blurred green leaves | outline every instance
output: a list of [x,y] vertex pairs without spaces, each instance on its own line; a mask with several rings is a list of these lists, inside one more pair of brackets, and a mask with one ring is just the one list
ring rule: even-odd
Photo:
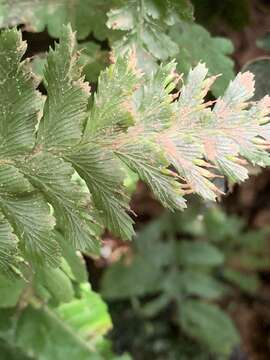
[[106,40],[109,30],[105,25],[106,21],[106,12],[109,11],[112,1],[102,0],[62,0],[58,1],[52,0],[0,0],[0,28],[21,24],[25,25],[28,31],[39,32],[44,31],[46,27],[49,33],[52,37],[59,38],[61,33],[63,24],[71,23],[73,29],[77,31],[77,35],[78,39],[85,39],[92,31],[98,40]]
[[228,39],[220,37],[212,37],[208,31],[203,27],[197,24],[189,24],[182,23],[181,25],[175,26],[170,30],[171,37],[176,41],[179,47],[179,50],[176,55],[176,59],[178,64],[177,70],[181,73],[187,74],[191,66],[193,66],[201,61],[206,63],[209,70],[209,75],[216,75],[223,74],[214,84],[212,90],[213,94],[217,97],[221,95],[228,85],[229,81],[233,79],[234,75],[234,63],[230,56],[234,50],[232,42]]
[[97,343],[100,348],[103,341],[102,335],[108,331],[111,326],[111,321],[106,306],[98,295],[91,291],[88,284],[81,284],[78,298],[56,307],[52,307],[47,305],[43,305],[32,297],[32,304],[23,309],[15,319],[7,310],[0,310],[0,330],[2,321],[9,321],[12,325],[5,331],[0,331],[0,336],[8,345],[18,347],[25,355],[34,358],[50,360],[53,359],[59,360],[71,358],[100,360],[106,358],[102,356],[102,351],[97,351]]
[[180,309],[180,323],[184,331],[188,334],[201,342],[211,350],[211,352],[218,354],[230,354],[233,348],[240,340],[236,330],[230,318],[221,310],[218,307],[211,304],[204,303],[194,300],[189,300],[182,303]]
[[217,207],[205,208],[199,203],[195,203],[182,213],[165,214],[142,230],[133,244],[133,252],[119,261],[109,266],[104,275],[102,282],[102,293],[113,304],[120,300],[131,299],[134,306],[134,310],[147,321],[154,321],[165,313],[174,309],[174,321],[185,335],[196,341],[210,353],[216,356],[227,356],[240,341],[237,331],[226,311],[217,305],[216,301],[224,298],[229,299],[235,291],[247,294],[254,294],[260,285],[258,271],[270,266],[268,253],[266,245],[267,233],[263,231],[245,231],[243,221],[236,217],[227,215]]

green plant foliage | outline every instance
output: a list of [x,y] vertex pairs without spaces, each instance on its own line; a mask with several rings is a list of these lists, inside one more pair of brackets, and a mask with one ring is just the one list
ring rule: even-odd
[[109,32],[105,25],[107,19],[106,14],[113,2],[105,0],[77,0],[73,1],[65,0],[58,1],[52,0],[0,0],[0,27],[14,26],[18,24],[24,24],[29,31],[39,32],[44,31],[47,26],[49,34],[53,37],[59,38],[61,34],[63,24],[71,23],[73,27],[77,32],[77,37],[84,40],[92,31],[98,40],[105,40]]
[[79,50],[81,47],[81,51],[80,62],[83,67],[83,72],[87,81],[92,82],[96,82],[99,76],[100,72],[106,68],[109,64],[109,59],[108,52],[100,49],[102,48],[99,45],[93,42],[84,42],[79,46]]
[[0,341],[1,356],[3,360],[31,360],[32,358],[22,353],[19,349],[15,347],[11,347],[5,342],[1,340]]
[[198,339],[207,346],[214,352],[222,354],[229,354],[237,341],[239,341],[238,335],[230,319],[217,307],[213,305],[204,303],[194,300],[184,301],[181,307],[180,320],[181,325],[186,333],[195,338]]
[[210,244],[197,242],[199,243],[190,244],[189,242],[182,241],[177,247],[177,256],[179,263],[188,266],[213,266],[222,264],[224,260],[223,255],[214,247]]
[[7,308],[12,307],[16,305],[20,297],[23,290],[26,286],[25,282],[24,281],[20,279],[11,281],[5,277],[1,275],[0,278],[0,291],[1,295],[0,302],[0,308]]
[[[223,97],[218,99],[213,109],[203,99],[216,77],[207,78],[207,68],[201,63],[189,72],[177,102],[173,93],[178,79],[174,62],[160,66],[154,74],[142,75],[136,66],[136,57],[133,52],[126,57],[121,58],[101,73],[92,105],[89,110],[90,88],[83,80],[74,35],[69,27],[64,27],[59,44],[48,54],[44,70],[44,84],[48,95],[42,97],[36,89],[37,84],[27,62],[21,60],[26,48],[19,32],[13,29],[1,32],[0,47],[3,54],[0,76],[2,89],[1,108],[2,116],[0,134],[2,141],[0,147],[0,205],[2,220],[1,255],[1,269],[8,274],[17,270],[23,258],[33,268],[42,265],[59,266],[62,251],[58,238],[59,234],[76,249],[98,255],[100,243],[98,238],[104,227],[124,239],[130,239],[134,233],[129,212],[129,196],[123,184],[124,177],[123,166],[127,167],[145,181],[162,204],[172,210],[185,208],[184,193],[195,192],[207,199],[215,200],[218,190],[210,180],[216,176],[216,171],[228,176],[231,181],[238,182],[247,179],[248,173],[242,158],[263,166],[269,165],[269,157],[264,147],[269,139],[269,98],[265,97],[257,103],[249,104],[248,99],[253,96],[254,88],[253,76],[248,72],[238,75],[230,84]],[[85,182],[82,188],[75,180],[74,176]]]
[[[169,311],[172,304],[177,305],[176,312],[173,317],[184,335],[196,340],[204,349],[216,356],[228,355],[239,341],[239,337],[233,324],[226,312],[216,305],[215,301],[221,299],[226,295],[227,300],[237,290],[249,295],[254,293],[258,290],[260,283],[258,272],[269,268],[269,253],[267,249],[267,233],[263,231],[245,231],[243,222],[237,218],[226,214],[216,207],[207,210],[199,205],[190,207],[184,213],[166,214],[156,221],[147,226],[137,237],[133,246],[133,253],[126,256],[108,267],[103,277],[101,290],[106,299],[110,300],[112,307],[115,303],[131,298],[134,307],[134,311],[147,322],[151,320],[151,325]],[[169,321],[167,316],[162,322]]]
[[[171,0],[164,2],[157,0],[134,0],[127,2],[119,1],[89,0],[85,1],[77,0],[71,3],[67,0],[56,2],[48,0],[31,0],[25,1],[9,0],[3,0],[0,4],[0,12],[2,21],[1,26],[15,25],[23,22],[28,30],[36,32],[43,31],[47,26],[50,36],[60,38],[62,24],[70,23],[77,32],[78,39],[85,39],[91,32],[99,42],[108,39],[117,54],[129,52],[131,48],[135,48],[138,64],[143,70],[150,73],[157,70],[157,61],[175,57],[179,60],[179,70],[187,74],[190,68],[194,66],[201,60],[207,62],[211,75],[221,73],[225,75],[214,84],[213,91],[214,95],[218,96],[222,94],[229,82],[233,77],[233,64],[227,55],[232,54],[232,45],[228,40],[221,38],[212,38],[206,30],[198,25],[192,25],[193,15],[193,8],[188,0],[175,1]],[[87,81],[96,82],[100,71],[106,66],[108,57],[108,51],[100,50],[100,46],[92,42],[87,42],[81,45],[85,52],[81,58],[82,63],[87,66],[85,70]],[[37,64],[37,71],[41,70]],[[197,45],[201,43],[201,47]]]
[[203,27],[197,24],[182,23],[181,25],[175,26],[170,31],[171,36],[177,43],[179,47],[179,51],[176,55],[176,59],[178,63],[178,71],[187,75],[191,66],[195,66],[200,61],[206,62],[210,75],[222,74],[222,76],[213,84],[212,91],[216,97],[221,96],[228,85],[229,81],[233,79],[234,75],[234,64],[228,55],[231,55],[233,51],[233,45],[231,41],[225,38],[217,37],[211,37],[210,33]]
[[180,2],[172,1],[166,2],[148,0],[142,1],[135,0],[124,4],[121,8],[113,9],[108,13],[108,20],[107,24],[109,28],[124,31],[125,35],[111,43],[116,53],[124,54],[132,47],[136,49],[137,59],[139,66],[144,71],[150,73],[157,70],[157,61],[162,61],[176,57],[178,64],[178,71],[187,75],[191,67],[195,66],[200,61],[204,61],[208,66],[210,75],[223,74],[222,78],[217,81],[213,86],[212,90],[215,96],[219,96],[223,93],[229,82],[234,77],[233,62],[228,56],[233,52],[233,45],[228,39],[211,37],[207,30],[200,25],[192,23],[192,8],[189,2],[185,0]]
[[[87,42],[83,42],[82,44],[78,44],[78,49],[80,52],[79,64],[84,68],[82,70],[86,80],[91,83],[96,83],[100,73],[103,70],[109,65],[109,55],[108,51],[101,50],[101,46],[94,42],[91,41]],[[44,70],[46,62],[46,54],[42,53],[35,56],[31,62],[32,68],[34,73],[39,77],[41,81],[45,82],[44,75]]]
[[[175,223],[177,230],[196,238],[202,238],[221,249],[224,257],[224,263],[222,272],[222,276],[226,282],[229,282],[231,286],[241,289],[242,293],[253,294],[258,290],[260,283],[258,272],[266,270],[270,266],[269,255],[267,249],[267,231],[263,230],[253,230],[245,231],[245,224],[241,219],[233,216],[228,216],[218,208],[214,208],[207,210],[201,208],[193,213],[188,209],[185,213],[181,215],[181,221]],[[197,215],[199,211],[203,217]]]
[[[190,68],[194,66],[201,60],[207,63],[211,74],[221,73],[225,75],[214,85],[213,90],[215,96],[220,96],[233,76],[233,64],[228,56],[232,51],[232,45],[228,40],[221,38],[211,38],[210,34],[203,28],[196,24],[192,25],[193,17],[193,8],[189,0],[176,1],[172,0],[163,1],[157,0],[134,0],[127,2],[120,0],[76,0],[71,2],[67,0],[56,1],[48,0],[0,0],[0,26],[3,27],[23,24],[28,31],[39,32],[48,29],[49,34],[53,37],[60,38],[62,24],[70,23],[76,31],[78,40],[86,40],[80,47],[85,50],[81,59],[86,68],[85,70],[87,81],[96,82],[100,71],[107,65],[109,45],[104,50],[100,50],[100,45],[107,41],[117,54],[123,54],[129,52],[131,48],[135,49],[138,63],[140,68],[149,73],[157,70],[158,62],[176,57],[179,62],[179,70],[187,74]],[[89,34],[93,36],[98,43],[87,41]],[[42,62],[36,62],[38,72]]]
[[[171,315],[171,311],[164,311],[159,318],[145,318],[130,305],[125,302],[121,303],[110,304],[110,310],[114,315],[113,319],[114,325],[114,329],[111,335],[114,345],[120,350],[128,349],[135,359],[138,355],[142,358],[160,360],[166,359],[171,360],[177,359],[190,360],[209,360],[211,357],[204,347],[185,336],[176,336],[179,334],[174,324],[168,321]],[[219,360],[227,357],[218,356]]]
[[[2,204],[1,208],[6,217],[12,225],[13,230],[20,239],[20,249],[26,258],[37,264],[46,262],[55,266],[59,261],[60,250],[56,240],[56,234],[53,230],[56,223],[46,200],[51,201],[58,216],[57,226],[65,225],[67,239],[77,247],[84,247],[96,251],[97,245],[93,223],[88,215],[83,215],[88,205],[85,195],[80,193],[76,185],[72,183],[71,178],[74,171],[69,163],[65,163],[56,153],[63,152],[80,140],[82,123],[85,119],[88,96],[87,87],[83,88],[83,84],[80,79],[79,69],[75,59],[74,37],[69,28],[65,28],[63,32],[63,42],[48,57],[48,63],[45,74],[48,86],[47,90],[49,94],[44,106],[44,113],[40,121],[38,134],[36,139],[35,129],[41,110],[41,103],[39,93],[34,90],[34,84],[31,80],[31,74],[25,65],[20,65],[20,59],[25,50],[25,44],[21,41],[19,33],[14,30],[9,30],[2,33],[1,38],[1,44],[6,50],[5,66],[10,67],[9,71],[2,74],[3,81],[2,86],[6,87],[5,96],[1,103],[3,116],[1,136],[4,140],[1,145],[1,159],[6,164],[1,166],[1,184],[3,191]],[[13,94],[14,103],[8,104],[8,98]],[[63,105],[71,99],[70,106]],[[55,115],[59,120],[54,123]],[[10,177],[14,180],[10,183]]]
[[73,252],[72,255],[65,249],[66,260],[62,259],[60,268],[54,269],[47,267],[38,268],[36,272],[29,281],[19,280],[11,281],[1,275],[0,282],[1,297],[0,302],[0,345],[1,359],[63,359],[70,358],[104,360],[130,360],[129,356],[125,354],[119,358],[113,353],[110,342],[104,337],[111,328],[112,324],[106,305],[98,294],[92,291],[89,285],[84,279],[85,265],[79,255]]
[[[101,245],[100,237],[106,228],[115,236],[129,241],[135,235],[129,201],[135,178],[144,181],[164,207],[175,210],[186,208],[186,194],[195,193],[208,200],[214,200],[221,193],[212,180],[226,175],[232,183],[247,179],[249,164],[269,166],[268,148],[270,139],[269,126],[270,103],[268,95],[254,103],[254,78],[249,72],[241,73],[227,85],[233,76],[233,66],[228,57],[233,51],[230,41],[220,38],[212,38],[206,30],[193,23],[193,8],[188,0],[134,0],[130,1],[114,0],[0,0],[0,28],[9,27],[0,33],[0,336],[0,359],[56,359],[130,360],[130,355],[116,356],[109,341],[105,337],[112,324],[107,308],[99,295],[93,292],[87,283],[88,275],[81,252],[98,257]],[[113,265],[104,277],[103,292],[110,299],[131,298],[141,317],[151,319],[173,306],[176,311],[173,323],[184,335],[172,356],[178,359],[183,350],[191,360],[196,352],[226,356],[240,339],[228,315],[214,303],[236,288],[252,295],[261,284],[257,272],[270,264],[264,249],[264,234],[250,234],[251,242],[237,219],[226,219],[227,226],[219,226],[225,215],[217,211],[206,213],[203,222],[191,216],[193,222],[183,220],[190,213],[168,217],[152,225],[137,238],[133,256]],[[25,31],[40,32],[47,30],[50,36],[60,40],[48,53],[37,54],[34,59],[27,59],[27,47],[20,30],[9,28],[18,25]],[[218,98],[215,104],[204,100],[209,90]],[[234,243],[229,241],[234,225],[238,230],[238,240]],[[241,254],[240,267],[234,266],[236,248]],[[180,223],[187,236],[178,241]],[[88,80],[97,90],[91,95]],[[175,58],[180,62],[160,63]],[[80,44],[76,43],[75,34],[68,23],[72,25]],[[173,344],[173,340],[164,345],[168,349]],[[224,77],[214,82],[221,71]],[[176,70],[184,73],[184,82]],[[195,340],[200,344],[191,350]],[[206,234],[212,242],[205,241]]]
[[139,64],[142,68],[149,70],[155,67],[155,59],[165,60],[174,55],[178,52],[178,47],[176,42],[167,34],[168,28],[181,20],[193,20],[192,7],[188,0],[175,1],[171,0],[165,2],[157,0],[133,0],[128,2],[122,1],[122,7],[110,10],[108,14],[108,18],[107,27],[127,32],[114,46],[117,52],[124,53],[133,46],[138,56]]
[[43,304],[32,295],[30,304],[18,313],[14,318],[11,309],[0,310],[0,339],[5,342],[0,344],[1,354],[2,352],[2,346],[11,349],[15,347],[27,358],[49,359],[47,360],[55,359],[60,360],[68,358],[107,360],[118,359],[112,355],[108,350],[109,344],[104,340],[103,336],[111,327],[111,321],[106,306],[98,294],[91,291],[88,284],[85,283],[80,285],[78,297],[72,299],[67,303],[61,304],[55,307]]

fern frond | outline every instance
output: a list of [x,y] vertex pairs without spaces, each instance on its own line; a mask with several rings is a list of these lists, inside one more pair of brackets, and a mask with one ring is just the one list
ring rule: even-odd
[[56,225],[62,232],[67,240],[76,248],[83,250],[87,250],[97,254],[99,250],[99,244],[96,233],[97,224],[91,215],[92,211],[91,200],[89,194],[82,193],[80,188],[72,181],[74,170],[71,164],[56,156],[49,153],[38,153],[22,165],[22,170],[31,183],[42,193],[46,199],[53,207],[56,220]]
[[78,145],[66,158],[71,162],[78,173],[85,181],[92,195],[93,201],[96,208],[100,213],[100,219],[108,229],[116,235],[124,239],[131,239],[134,233],[132,225],[134,223],[127,213],[129,199],[124,190],[123,183],[124,177],[118,162],[113,155],[112,151],[90,143]]
[[51,50],[48,55],[44,73],[47,93],[48,94],[44,108],[44,114],[40,122],[38,133],[37,146],[45,148],[49,150],[53,148],[64,149],[78,143],[81,138],[83,124],[86,119],[86,111],[90,89],[87,83],[84,82],[81,74],[81,70],[78,64],[78,53],[76,53],[76,45],[75,34],[71,32],[69,28],[64,28],[60,39],[60,43],[56,46],[55,50]]
[[[155,164],[156,154],[162,153],[167,162],[167,166],[171,165],[175,171],[170,173],[174,179],[181,179],[177,190],[177,195],[186,193],[195,192],[207,199],[214,200],[219,192],[211,180],[224,174],[233,182],[239,182],[244,180],[248,177],[247,162],[264,166],[269,165],[269,156],[267,152],[269,135],[269,100],[268,96],[257,103],[248,103],[254,92],[254,81],[251,73],[239,74],[229,85],[224,97],[217,100],[214,106],[212,102],[206,103],[204,99],[216,77],[207,78],[207,69],[203,63],[191,70],[176,102],[171,92],[177,79],[173,64],[160,67],[156,74],[146,78],[142,88],[138,90],[134,96],[135,110],[135,125],[130,127],[115,150],[117,155],[121,157],[121,149],[128,148],[136,142],[136,154],[132,160],[132,146],[128,155],[122,155],[122,160],[142,177],[147,183],[147,179],[152,177],[142,172],[142,162],[145,167],[150,156],[150,164]],[[164,174],[164,164],[159,156],[158,164],[152,172],[153,180],[156,170]],[[164,198],[158,196],[159,191],[154,191],[164,205]],[[137,159],[145,159],[139,163]],[[147,144],[148,150],[144,151]],[[155,186],[160,182],[155,181]]]
[[94,99],[94,105],[91,112],[89,120],[87,124],[85,134],[93,136],[100,132],[106,133],[110,130],[111,134],[119,129],[122,130],[133,124],[132,109],[132,96],[137,86],[140,75],[136,67],[136,63],[134,58],[131,56],[127,59],[118,58],[117,64],[113,64],[105,70],[101,72],[98,82],[98,89]]
[[22,41],[21,34],[15,30],[1,32],[0,51],[1,55],[0,66],[0,94],[1,92],[0,105],[1,118],[0,127],[0,154],[1,158],[19,155],[31,150],[34,144],[35,139],[34,135],[36,126],[38,119],[38,113],[40,109],[40,97],[39,93],[35,91],[35,85],[32,79],[26,62],[20,62],[26,50],[26,43]]
[[[268,96],[257,102],[249,102],[254,90],[254,82],[251,73],[240,74],[230,84],[224,95],[214,103],[204,101],[205,97],[216,77],[207,78],[207,69],[202,63],[191,70],[179,93],[175,87],[180,78],[175,71],[175,62],[159,66],[156,72],[149,75],[142,74],[137,69],[135,52],[119,59],[101,74],[96,95],[89,111],[89,86],[83,79],[74,37],[69,25],[63,29],[59,45],[49,52],[45,73],[46,98],[44,103],[36,89],[37,84],[34,80],[26,62],[20,62],[26,48],[17,30],[5,30],[0,35],[0,47],[2,54],[0,62],[0,107],[2,111],[0,121],[0,236],[0,268],[7,273],[16,269],[20,257],[34,267],[45,264],[56,266],[60,263],[63,244],[59,244],[59,237],[75,248],[97,254],[100,244],[98,237],[104,227],[123,239],[129,239],[134,235],[133,221],[129,214],[129,198],[123,185],[124,176],[123,169],[127,166],[145,182],[164,206],[172,210],[186,207],[184,195],[193,192],[213,201],[219,192],[211,180],[215,177],[225,175],[232,181],[243,181],[248,175],[247,162],[264,166],[270,164],[268,152],[270,137],[269,124],[270,102]],[[74,174],[86,183],[84,190],[78,187],[74,180]]]
[[[263,126],[263,122],[268,122],[269,106],[267,98],[263,99],[261,105],[247,102],[253,96],[254,90],[254,82],[252,73],[247,72],[239,75],[229,85],[223,97],[219,98],[212,109],[205,103],[198,104],[197,110],[185,105],[180,99],[178,103],[181,116],[184,118],[184,128],[182,128],[183,119],[179,119],[177,126],[180,131],[192,136],[201,147],[202,155],[205,159],[217,167],[221,174],[228,176],[233,182],[243,181],[248,175],[243,159],[247,160],[253,164],[264,166],[269,165],[269,154],[263,149],[267,147],[267,143],[262,139],[267,136]],[[213,79],[209,78],[203,81],[202,94],[206,94],[209,88],[209,82],[211,83]],[[183,89],[189,94],[188,87],[192,85],[194,80],[188,78],[186,88]],[[258,110],[263,103],[263,110]],[[196,69],[202,68],[202,65],[198,65]],[[199,73],[204,72],[206,77],[205,69]],[[199,95],[198,99],[203,99]]]
[[160,155],[155,158],[153,149],[152,149],[139,143],[138,147],[130,146],[121,149],[115,153],[131,170],[138,174],[139,178],[145,182],[150,188],[159,201],[166,207],[172,210],[186,207],[183,197],[184,194],[180,185],[167,169],[165,165],[162,165],[162,162],[157,160],[160,156]]
[[18,250],[17,246],[19,241],[15,234],[13,233],[13,229],[1,213],[0,218],[0,271],[2,274],[9,275],[13,273],[13,269],[17,264],[17,258]]
[[99,248],[96,232],[96,220],[93,219],[90,195],[81,193],[71,178],[75,171],[70,163],[64,160],[64,153],[81,140],[84,121],[87,117],[86,109],[88,104],[89,90],[88,84],[83,82],[76,52],[74,35],[69,27],[64,27],[60,44],[49,53],[45,76],[48,95],[43,109],[39,93],[35,89],[36,84],[26,63],[20,62],[26,48],[19,32],[15,30],[2,31],[0,38],[0,46],[2,54],[0,71],[2,91],[1,100],[1,117],[0,134],[2,138],[0,156],[0,207],[3,219],[2,228],[6,233],[1,244],[5,244],[8,238],[13,239],[4,251],[0,266],[7,271],[7,262],[16,249],[16,236],[18,240],[18,247],[27,262],[37,265],[47,263],[54,267],[59,264],[61,253],[56,237],[55,226],[65,235],[65,240],[70,242],[76,248],[97,253]]

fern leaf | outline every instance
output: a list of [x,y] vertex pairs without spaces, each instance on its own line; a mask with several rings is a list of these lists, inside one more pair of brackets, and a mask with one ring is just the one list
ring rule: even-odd
[[[161,167],[161,163],[153,161],[153,151],[146,147],[143,149],[141,144],[140,147],[130,146],[124,149],[119,150],[116,154],[130,169],[138,174],[138,175],[150,188],[159,201],[166,207],[172,210],[186,207],[183,197],[184,193],[182,192],[180,184],[176,181],[174,177],[170,175],[170,172],[166,170],[166,166]],[[150,153],[152,157],[150,158],[141,153]]]
[[0,194],[4,196],[7,195],[11,195],[15,196],[18,194],[23,194],[32,192],[34,189],[31,185],[30,183],[23,175],[14,165],[8,164],[1,164],[0,169],[0,183],[1,185],[0,190]]
[[55,239],[55,235],[53,231],[54,225],[54,218],[50,213],[50,209],[48,205],[40,195],[31,194],[19,198],[9,197],[1,197],[1,206],[4,214],[14,229],[20,240],[20,248],[26,258],[30,263],[39,264],[47,263],[52,266],[56,266],[59,264],[60,256],[60,248]]
[[186,82],[183,85],[181,89],[181,95],[178,101],[178,107],[181,115],[186,113],[193,112],[200,110],[202,103],[203,105],[204,97],[209,89],[205,78],[206,78],[208,71],[205,64],[199,63],[197,66],[189,71]]
[[60,40],[60,44],[56,46],[56,50],[51,50],[47,58],[47,64],[45,67],[44,77],[45,77],[48,96],[45,103],[44,110],[44,115],[40,123],[38,134],[38,146],[42,146],[48,149],[55,148],[66,148],[76,144],[80,141],[83,123],[86,118],[86,111],[90,89],[87,83],[84,83],[81,77],[81,70],[78,64],[78,56],[76,52],[75,34],[72,32],[70,27],[64,27]]
[[100,217],[106,227],[115,234],[125,239],[130,239],[134,233],[132,226],[133,222],[132,220],[126,212],[129,208],[128,203],[128,197],[124,194],[123,185],[123,179],[120,167],[113,155],[111,151],[87,143],[79,145],[72,153],[67,156],[67,159],[71,162],[78,173],[85,181],[92,195],[95,206],[100,212]]
[[[251,73],[240,74],[230,84],[224,95],[214,103],[205,101],[205,97],[216,77],[207,77],[206,65],[200,64],[191,70],[179,93],[175,91],[180,76],[176,74],[174,62],[159,67],[155,73],[144,75],[138,72],[134,52],[119,59],[101,74],[97,93],[89,112],[89,86],[83,81],[74,36],[67,25],[63,30],[60,44],[50,51],[45,72],[47,92],[45,104],[41,101],[28,67],[20,60],[26,48],[18,31],[12,30],[3,31],[0,35],[0,47],[3,55],[0,61],[0,73],[2,90],[0,132],[2,140],[0,147],[0,229],[3,233],[0,244],[2,257],[0,266],[5,273],[17,266],[17,252],[34,266],[46,263],[57,267],[61,256],[58,233],[75,248],[98,254],[99,246],[97,236],[101,229],[100,223],[121,238],[130,239],[134,233],[132,219],[129,215],[129,199],[124,190],[122,168],[127,166],[144,180],[162,204],[172,210],[185,207],[184,195],[193,192],[213,201],[219,192],[211,180],[215,177],[225,175],[233,182],[243,181],[248,175],[247,162],[264,166],[270,165],[268,152],[270,137],[269,124],[270,102],[268,96],[257,102],[249,102],[254,90],[254,82]],[[86,185],[83,192],[78,188],[73,179],[75,173]],[[4,65],[10,70],[4,74]]]
[[[204,198],[214,200],[219,192],[211,180],[219,175],[226,175],[233,182],[243,181],[247,178],[248,172],[243,159],[255,164],[265,166],[269,164],[269,155],[265,150],[268,145],[269,134],[268,127],[269,102],[266,98],[254,104],[248,102],[254,92],[254,83],[251,74],[247,73],[238,75],[229,85],[223,98],[219,98],[212,109],[212,102],[206,103],[204,98],[217,77],[207,77],[207,69],[203,63],[190,70],[187,80],[181,89],[179,99],[175,102],[171,92],[177,79],[173,63],[160,68],[155,74],[145,79],[142,88],[137,90],[133,97],[135,125],[129,128],[127,132],[115,147],[115,152],[132,170],[137,172],[150,186],[157,196],[163,193],[161,189],[154,189],[153,178],[155,186],[162,185],[156,178],[157,172],[162,173],[162,159],[157,154],[162,153],[168,164],[171,164],[176,171],[174,176],[179,181],[177,196],[182,193],[196,192]],[[132,159],[132,144],[136,146],[136,150]],[[151,153],[151,160],[144,154]],[[131,146],[128,151],[124,151],[125,147]],[[164,201],[161,196],[160,200],[166,205]]]
[[[264,134],[260,112],[255,113],[258,105],[253,105],[246,102],[252,97],[254,90],[254,85],[253,76],[249,73],[239,74],[229,85],[224,97],[218,99],[213,109],[210,109],[209,104],[203,102],[203,98],[206,94],[215,78],[203,79],[206,75],[205,67],[200,64],[193,70],[191,70],[186,86],[184,86],[178,102],[178,111],[180,111],[180,115],[177,121],[176,128],[182,138],[189,136],[192,142],[196,144],[198,150],[196,156],[193,153],[193,163],[197,158],[197,165],[204,158],[218,168],[221,173],[228,176],[234,182],[242,181],[248,177],[247,170],[241,157],[255,164],[265,165],[269,164],[269,155],[260,146],[260,142],[259,138],[263,138]],[[197,166],[197,170],[201,176],[196,176],[197,180],[204,178],[213,178],[215,174],[211,174],[207,169]],[[216,192],[208,180],[206,184],[210,191]],[[195,190],[200,193],[194,185],[186,174],[188,181]],[[267,112],[264,116],[268,114],[267,106],[262,110]],[[204,163],[207,167],[211,167],[211,164]],[[195,89],[196,81],[200,85]],[[185,153],[188,154],[188,146]],[[196,98],[196,103],[192,99]],[[263,121],[267,121],[266,117]]]
[[14,233],[10,225],[6,220],[3,215],[0,215],[0,272],[7,275],[12,275],[13,271],[12,267],[15,267],[18,261],[18,249],[17,247],[18,243],[18,239]]
[[[96,225],[92,217],[93,210],[90,206],[90,194],[85,196],[79,192],[72,179],[73,169],[70,164],[62,159],[62,151],[79,142],[81,138],[83,123],[87,116],[86,110],[89,94],[88,85],[83,83],[80,74],[80,69],[75,49],[75,39],[70,27],[64,27],[60,45],[56,45],[56,50],[50,52],[46,72],[46,80],[48,95],[43,109],[39,94],[35,90],[36,84],[31,77],[30,69],[20,62],[25,50],[25,45],[22,41],[20,33],[15,30],[7,30],[2,32],[0,36],[0,47],[4,55],[2,61],[2,79],[1,85],[5,86],[1,100],[3,114],[1,118],[0,133],[2,138],[0,156],[0,207],[3,219],[9,223],[2,228],[7,231],[10,225],[10,230],[3,239],[3,245],[8,237],[18,239],[18,247],[27,261],[34,266],[47,263],[52,266],[59,266],[60,256],[60,247],[56,239],[55,225],[64,234],[66,240],[73,244],[75,248],[86,249],[96,253],[99,247],[96,234]],[[14,241],[6,248],[6,254],[11,254],[14,247]],[[3,248],[3,264],[8,260]],[[14,264],[10,263],[10,268],[15,267],[16,260],[13,256]],[[43,114],[38,127],[37,123],[41,113]],[[6,65],[8,77],[3,72]],[[35,146],[35,134],[37,130],[37,142]]]
[[146,182],[155,195],[165,207],[172,209],[185,208],[185,202],[182,196],[183,194],[181,187],[176,177],[172,176],[172,172],[167,170],[168,162],[164,161],[162,153],[157,147],[154,138],[157,134],[171,125],[174,109],[172,105],[173,97],[170,93],[174,89],[175,85],[172,81],[176,78],[174,74],[175,66],[174,62],[160,68],[154,75],[147,77],[142,86],[135,93],[133,97],[133,103],[135,124],[131,127],[127,131],[115,146],[114,150],[116,155],[132,170],[137,173],[142,180]]
[[[163,129],[169,127],[172,121],[173,111],[172,102],[174,98],[171,93],[175,89],[175,85],[174,81],[176,77],[175,69],[177,65],[173,61],[159,68],[154,75],[145,76],[144,82],[143,84],[134,95],[134,105],[137,126],[143,127],[145,131],[153,132],[157,133]],[[139,132],[137,136],[141,136]]]
[[131,99],[138,82],[139,75],[136,69],[134,60],[131,55],[128,60],[119,58],[116,64],[112,65],[105,70],[101,72],[98,83],[98,90],[95,95],[94,104],[87,124],[85,133],[93,136],[100,131],[106,132],[109,128],[110,132],[118,130],[116,128],[124,129],[131,125],[134,121],[132,115],[132,104]]
[[[52,230],[54,226],[54,219],[50,212],[48,205],[40,195],[34,193],[34,189],[24,176],[13,166],[4,164],[0,166],[0,182],[1,186],[0,197],[0,207],[3,214],[13,228],[15,233],[21,241],[19,245],[26,258],[31,262],[40,263],[47,262],[52,265],[57,265],[59,260],[59,248],[54,238],[54,234]],[[4,238],[14,238],[10,231]],[[3,223],[3,229],[9,229],[8,224]]]
[[125,239],[130,239],[134,233],[132,226],[133,222],[126,212],[129,208],[128,203],[129,198],[126,196],[123,185],[123,177],[119,162],[115,158],[111,150],[106,149],[107,145],[113,146],[114,142],[118,144],[118,137],[134,123],[133,108],[133,96],[138,84],[141,75],[136,68],[134,53],[127,58],[118,58],[115,64],[113,64],[107,69],[101,73],[98,84],[98,88],[84,134],[84,143],[75,150],[69,157],[73,164],[76,170],[85,181],[93,197],[94,204],[101,213],[101,219],[103,218],[104,225],[115,234]]
[[26,43],[22,41],[21,34],[15,30],[7,30],[0,33],[0,51],[1,55],[0,66],[0,111],[1,115],[0,130],[0,156],[3,157],[19,155],[31,150],[34,145],[35,137],[34,138],[35,129],[38,119],[38,114],[40,107],[40,97],[34,88],[34,84],[31,78],[31,74],[27,68],[27,62],[20,63],[26,49]]
[[28,177],[32,184],[42,192],[54,209],[54,214],[57,222],[56,225],[65,234],[65,239],[71,243],[77,249],[90,251],[96,254],[99,250],[99,241],[96,234],[96,227],[95,220],[87,213],[91,211],[91,201],[88,194],[83,194],[78,187],[72,180],[72,176],[75,171],[69,163],[48,153],[42,153],[34,156],[23,164],[23,170],[26,177]]

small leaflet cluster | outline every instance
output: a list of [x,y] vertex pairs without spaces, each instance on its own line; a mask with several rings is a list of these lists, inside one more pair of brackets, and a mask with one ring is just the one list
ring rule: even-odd
[[[60,42],[48,53],[44,76],[47,93],[46,97],[40,95],[27,61],[21,61],[27,47],[17,30],[2,30],[0,37],[0,114],[0,270],[6,274],[17,270],[22,259],[33,267],[47,264],[57,266],[61,258],[61,246],[58,240],[59,236],[79,250],[98,255],[100,243],[99,235],[104,227],[123,239],[130,239],[133,235],[132,219],[129,214],[129,198],[123,185],[124,170],[126,166],[136,173],[151,189],[164,206],[172,210],[186,207],[185,195],[194,192],[206,199],[214,200],[219,192],[211,180],[223,174],[234,182],[244,181],[248,176],[247,163],[268,166],[270,161],[267,151],[270,139],[270,127],[269,122],[270,100],[268,96],[257,102],[248,102],[254,91],[253,75],[248,72],[239,74],[229,85],[223,97],[218,98],[215,103],[203,101],[216,77],[207,77],[207,68],[201,63],[191,70],[179,93],[174,91],[180,79],[174,62],[160,66],[155,74],[145,75],[138,71],[134,53],[119,58],[100,75],[92,106],[90,106],[90,88],[81,75],[82,70],[78,63],[79,57],[76,47],[75,36],[68,25],[62,31]],[[80,177],[87,186],[82,187],[74,180]]]
[[135,48],[139,66],[146,72],[150,72],[157,67],[156,61],[160,60],[164,61],[171,57],[175,56],[179,51],[178,41],[176,37],[170,35],[168,30],[175,25],[184,22],[188,23],[193,20],[193,8],[189,0],[182,0],[178,1],[172,0],[163,1],[151,0],[132,0],[130,1],[119,1],[116,7],[111,9],[108,13],[108,19],[107,24],[108,28],[115,30],[121,30],[124,35],[119,39],[113,43],[114,51],[121,54],[126,53],[131,47]]

